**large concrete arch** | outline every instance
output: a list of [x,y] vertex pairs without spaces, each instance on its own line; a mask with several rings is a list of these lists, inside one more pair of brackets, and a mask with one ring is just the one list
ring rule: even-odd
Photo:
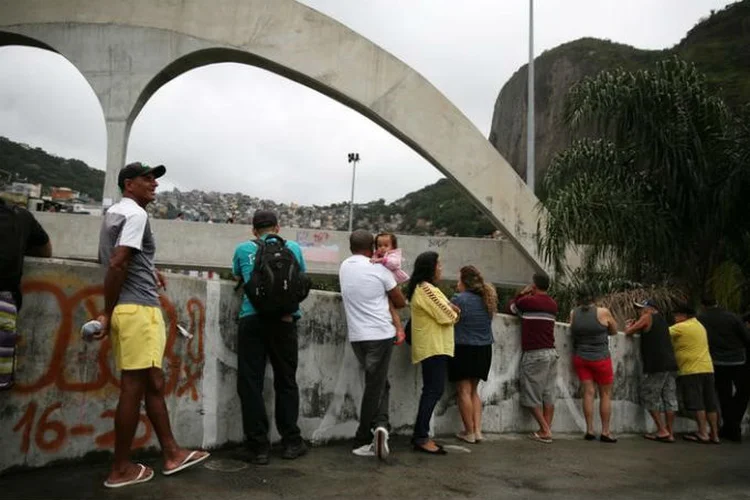
[[129,128],[142,105],[163,83],[192,67],[232,58],[274,71],[331,96],[372,119],[403,140],[459,186],[505,233],[538,270],[546,269],[536,250],[537,199],[507,163],[468,119],[420,74],[381,48],[336,21],[293,0],[128,0],[0,0],[0,30],[30,38],[64,55],[79,68],[97,93],[104,111],[108,135],[107,177],[104,197],[116,197],[115,174],[123,166]]

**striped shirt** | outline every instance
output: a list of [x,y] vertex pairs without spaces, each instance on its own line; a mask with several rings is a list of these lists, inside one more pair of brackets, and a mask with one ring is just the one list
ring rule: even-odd
[[522,351],[528,351],[554,348],[554,328],[558,307],[555,301],[547,294],[531,294],[518,296],[511,301],[510,308],[513,313],[521,317],[522,323],[521,327],[522,333]]

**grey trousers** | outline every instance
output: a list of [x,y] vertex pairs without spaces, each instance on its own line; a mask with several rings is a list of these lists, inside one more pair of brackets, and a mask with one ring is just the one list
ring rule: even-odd
[[365,373],[365,387],[361,404],[359,424],[355,437],[355,445],[361,445],[371,443],[373,436],[372,431],[376,428],[381,426],[390,430],[389,419],[388,415],[390,386],[388,380],[388,370],[393,348],[393,338],[383,340],[351,342],[353,351]]

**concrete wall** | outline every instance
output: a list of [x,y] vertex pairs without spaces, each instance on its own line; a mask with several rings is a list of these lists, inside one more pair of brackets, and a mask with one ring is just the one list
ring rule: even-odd
[[[423,251],[432,250],[440,252],[446,275],[454,279],[462,265],[475,264],[489,280],[499,284],[519,285],[529,282],[534,270],[528,261],[510,242],[491,239],[403,236],[399,234],[399,246],[404,250],[406,270],[410,269],[415,257]],[[157,264],[167,267],[177,265],[189,268],[229,268],[236,244],[252,237],[251,225],[213,224],[152,219],[151,223],[157,243]],[[54,257],[96,260],[101,217],[42,212],[34,214],[51,237]],[[315,273],[337,275],[340,262],[350,256],[347,232],[289,228],[282,230],[282,236],[301,242],[309,269]]]
[[[55,460],[76,458],[94,450],[112,450],[113,411],[117,401],[117,374],[112,365],[109,341],[85,344],[78,335],[79,326],[102,308],[102,270],[95,265],[68,261],[28,259],[23,285],[25,303],[19,322],[18,384],[13,391],[0,393],[0,470],[15,465],[40,466]],[[210,281],[176,275],[168,277],[168,294],[161,297],[169,335],[164,367],[167,380],[167,402],[176,436],[183,445],[211,447],[242,440],[239,402],[236,393],[236,318],[240,300],[230,282]],[[339,295],[314,291],[304,305],[304,316],[299,325],[300,349],[298,379],[301,394],[300,423],[304,437],[318,444],[331,439],[350,438],[354,433],[364,382],[346,338],[345,321]],[[519,324],[515,318],[498,315],[493,326],[496,341],[490,378],[479,389],[485,403],[484,432],[519,432],[533,429],[532,419],[519,407],[517,374],[520,357]],[[615,368],[613,428],[616,433],[641,432],[647,428],[647,416],[637,403],[640,366],[637,340],[619,335],[610,341]],[[410,364],[408,346],[397,347],[391,363],[391,422],[398,433],[409,433],[415,417],[421,384],[420,371]],[[577,393],[578,385],[571,370],[570,347],[566,325],[556,325],[557,348],[560,354],[557,409],[554,424],[555,432],[581,432],[584,426]],[[435,412],[432,429],[439,434],[449,434],[461,428],[453,391],[450,385]],[[155,435],[144,413],[137,434],[135,447],[156,446]],[[267,376],[267,408],[272,413],[272,381],[270,367]],[[179,336],[175,326],[182,323],[194,336],[191,340]]]

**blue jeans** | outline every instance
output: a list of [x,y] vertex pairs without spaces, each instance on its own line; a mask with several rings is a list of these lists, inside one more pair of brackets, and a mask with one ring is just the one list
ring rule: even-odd
[[423,385],[419,403],[419,407],[413,434],[412,443],[419,445],[423,445],[429,441],[429,428],[432,415],[436,405],[442,396],[444,391],[447,363],[450,356],[442,355],[438,355],[427,358],[421,361]]

